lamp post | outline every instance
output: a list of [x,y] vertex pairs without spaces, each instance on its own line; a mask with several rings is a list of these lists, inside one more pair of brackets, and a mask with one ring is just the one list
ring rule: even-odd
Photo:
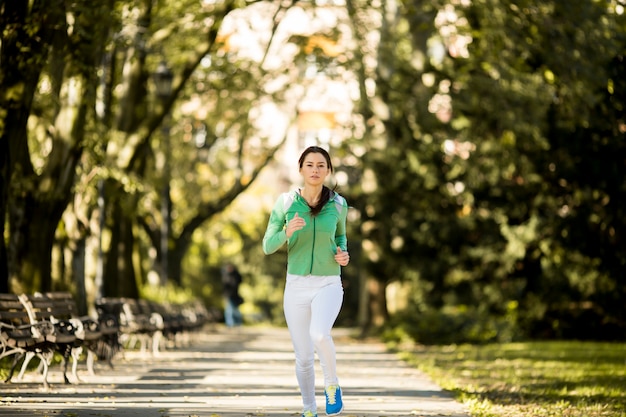
[[[160,240],[161,262],[160,280],[162,285],[166,284],[168,277],[169,238],[171,221],[170,176],[170,166],[169,162],[170,154],[170,134],[169,117],[165,115],[162,124],[162,142],[163,164],[162,168],[163,184],[161,199],[161,215],[162,219]],[[165,111],[165,106],[172,93],[173,74],[165,61],[161,61],[154,74],[154,81],[158,98],[160,99],[163,111]]]

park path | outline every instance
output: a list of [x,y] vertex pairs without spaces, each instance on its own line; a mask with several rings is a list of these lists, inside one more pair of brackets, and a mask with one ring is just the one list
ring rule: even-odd
[[[159,356],[129,350],[114,360],[115,369],[96,366],[96,376],[88,375],[84,366],[79,367],[80,382],[64,386],[58,365],[50,369],[51,388],[45,392],[41,387],[40,376],[33,372],[27,374],[22,381],[0,385],[0,416],[123,417],[276,417],[299,416],[301,404],[294,372],[293,355],[287,329],[277,328],[245,327],[230,329],[220,326],[213,326],[194,336],[190,346],[164,349]],[[455,417],[469,417],[467,411],[421,372],[406,365],[380,343],[359,341],[351,338],[349,329],[335,329],[333,333],[337,349],[338,371],[344,394],[344,417],[442,416]],[[323,387],[318,388],[318,410],[320,417],[324,415]],[[318,387],[321,383],[321,371],[317,363]]]

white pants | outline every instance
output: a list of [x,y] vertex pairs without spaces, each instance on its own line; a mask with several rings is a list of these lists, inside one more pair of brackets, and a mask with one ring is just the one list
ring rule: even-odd
[[284,294],[283,308],[286,320],[293,344],[296,361],[295,367],[296,375],[301,392],[304,410],[316,412],[314,354],[317,353],[324,376],[324,386],[339,384],[336,372],[336,355],[334,343],[330,333],[341,308],[343,300],[343,289],[340,276],[300,276],[288,274]]

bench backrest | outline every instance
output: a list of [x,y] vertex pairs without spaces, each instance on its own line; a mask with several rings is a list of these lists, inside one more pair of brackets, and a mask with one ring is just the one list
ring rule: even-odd
[[56,321],[62,318],[55,316],[54,303],[49,299],[39,294],[23,294],[19,296],[22,300],[30,315],[32,322],[43,321]]
[[0,296],[0,322],[5,323],[11,326],[22,326],[32,323],[27,310],[20,300],[18,295],[14,294],[2,293]]
[[1,350],[6,353],[7,345],[22,347],[32,348],[46,341],[45,336],[53,332],[52,325],[49,321],[34,322],[30,313],[22,302],[19,295],[5,293],[1,293],[0,298],[0,328],[2,335],[0,339]]
[[66,320],[79,317],[78,307],[74,298],[70,292],[49,292],[42,294],[49,302],[50,307],[54,313],[54,318],[61,320]]

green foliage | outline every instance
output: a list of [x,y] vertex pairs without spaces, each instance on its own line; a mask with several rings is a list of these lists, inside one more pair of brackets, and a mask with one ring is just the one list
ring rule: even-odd
[[[376,101],[368,103],[374,116],[370,122],[385,127],[372,129],[362,161],[364,172],[372,172],[377,185],[369,190],[352,189],[363,219],[362,235],[370,248],[366,269],[381,282],[408,281],[416,297],[410,298],[415,313],[399,317],[405,332],[425,342],[463,340],[478,342],[524,337],[583,338],[622,338],[626,324],[623,307],[624,286],[619,284],[625,262],[623,242],[615,238],[626,230],[622,208],[611,203],[624,199],[626,191],[623,175],[616,174],[625,154],[623,98],[614,84],[624,78],[624,14],[616,14],[602,2],[532,1],[483,0],[465,3],[448,1],[443,9],[433,12],[430,5],[405,1],[400,13],[383,25],[379,55],[384,62],[370,76],[377,82],[377,98],[386,104],[382,113]],[[428,60],[416,66],[425,45],[430,45]],[[411,23],[411,39],[405,36],[406,21]],[[455,332],[438,332],[447,326]]]
[[402,343],[407,337],[418,343],[428,345],[436,345],[456,343],[467,343],[480,344],[498,342],[510,342],[518,339],[516,318],[518,314],[516,303],[512,302],[506,314],[498,315],[485,311],[481,311],[478,307],[458,306],[448,306],[439,310],[431,309],[424,311],[409,310],[394,315],[387,325],[383,335],[387,340]]
[[[268,198],[274,195],[274,188],[268,188],[263,181],[250,188],[248,192],[235,200],[228,210],[215,217],[204,227],[194,233],[193,242],[183,262],[185,274],[183,278],[182,286],[203,299],[207,305],[222,310],[221,275],[220,270],[224,263],[231,262],[236,265],[243,278],[240,290],[245,302],[240,308],[247,323],[262,321],[283,324],[282,303],[282,292],[286,268],[286,252],[277,253],[270,257],[264,255],[260,244],[269,216],[269,208],[259,205],[259,201],[266,199],[271,204]],[[249,211],[251,206],[259,207],[257,211]]]
[[181,288],[170,282],[165,285],[152,285],[148,284],[142,287],[140,294],[142,298],[159,302],[163,302],[176,305],[183,304],[198,300],[198,295],[188,288]]

